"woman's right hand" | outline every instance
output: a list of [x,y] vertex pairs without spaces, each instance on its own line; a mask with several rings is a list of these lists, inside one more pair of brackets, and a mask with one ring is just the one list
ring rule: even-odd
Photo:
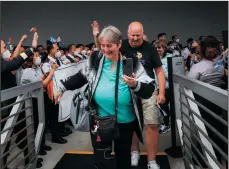
[[51,68],[52,70],[56,70],[59,66],[55,63],[52,62],[51,64]]
[[23,41],[27,38],[27,34],[25,34],[21,37],[21,41]]
[[55,99],[55,104],[59,104],[61,98],[63,94],[64,93],[62,93],[59,91],[58,90],[54,97]]
[[99,25],[97,21],[93,21],[93,23],[91,25],[93,29],[93,34],[94,36],[98,36],[99,32]]

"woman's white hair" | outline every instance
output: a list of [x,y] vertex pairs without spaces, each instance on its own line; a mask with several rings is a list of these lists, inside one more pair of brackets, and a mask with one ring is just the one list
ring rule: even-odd
[[99,38],[99,42],[101,38],[105,38],[110,42],[116,44],[120,44],[120,41],[122,41],[122,34],[120,30],[114,26],[108,26],[104,28],[101,32],[101,35],[100,33],[98,40]]

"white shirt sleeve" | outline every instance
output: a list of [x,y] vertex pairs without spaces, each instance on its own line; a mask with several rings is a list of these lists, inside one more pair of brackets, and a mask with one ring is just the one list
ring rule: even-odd
[[183,59],[187,59],[190,52],[186,47],[185,49],[181,51],[181,55],[185,58]]
[[39,74],[36,73],[34,69],[28,68],[24,70],[23,69],[21,80],[21,85],[24,85],[30,83],[36,82],[41,80]]
[[66,60],[62,61],[64,64],[71,63],[68,59],[64,59]]
[[43,72],[46,73],[50,72],[51,70],[51,65],[48,63],[44,63],[42,67]]

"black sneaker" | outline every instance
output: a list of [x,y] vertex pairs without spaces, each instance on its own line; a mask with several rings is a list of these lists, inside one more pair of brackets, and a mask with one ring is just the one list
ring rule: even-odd
[[42,167],[42,163],[41,162],[37,162],[36,167],[37,168],[41,168]]
[[48,154],[47,153],[46,151],[41,149],[39,152],[39,155],[43,156]]
[[49,146],[45,145],[43,145],[43,149],[46,151],[51,151],[53,149]]

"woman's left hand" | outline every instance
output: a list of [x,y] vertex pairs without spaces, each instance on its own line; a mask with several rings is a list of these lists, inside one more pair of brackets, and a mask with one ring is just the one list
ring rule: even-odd
[[133,73],[131,77],[124,75],[122,76],[122,80],[126,83],[131,87],[133,88],[136,87],[137,83],[136,79],[136,75]]

